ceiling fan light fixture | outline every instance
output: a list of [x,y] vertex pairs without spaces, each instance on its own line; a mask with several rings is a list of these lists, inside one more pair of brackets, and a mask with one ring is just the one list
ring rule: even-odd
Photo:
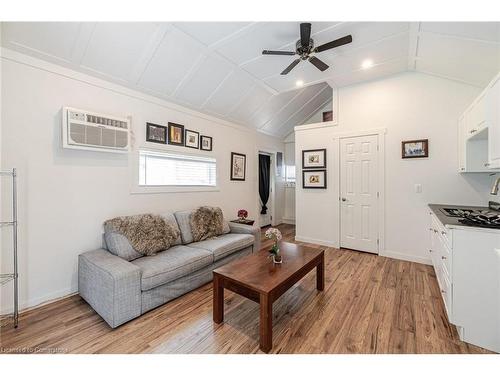
[[296,86],[298,87],[302,87],[304,85],[304,81],[302,80],[297,80],[296,82]]
[[374,65],[373,60],[369,59],[367,59],[363,61],[361,65],[361,68],[367,70],[365,69],[369,69],[373,67]]

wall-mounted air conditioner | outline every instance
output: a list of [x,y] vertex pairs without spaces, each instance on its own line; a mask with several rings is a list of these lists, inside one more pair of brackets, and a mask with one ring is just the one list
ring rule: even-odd
[[126,118],[121,118],[109,115],[101,114],[79,109],[67,107],[63,107],[62,122],[62,132],[63,148],[86,150],[121,153],[125,153],[129,151],[130,139],[130,120]]

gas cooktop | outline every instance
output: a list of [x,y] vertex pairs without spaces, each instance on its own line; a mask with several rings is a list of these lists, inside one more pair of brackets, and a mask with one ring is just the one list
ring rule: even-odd
[[462,208],[458,208],[454,207],[448,208],[445,207],[440,209],[442,213],[449,217],[453,217],[458,218],[459,223],[470,226],[489,228],[500,229],[500,211],[493,208],[490,201],[490,209]]

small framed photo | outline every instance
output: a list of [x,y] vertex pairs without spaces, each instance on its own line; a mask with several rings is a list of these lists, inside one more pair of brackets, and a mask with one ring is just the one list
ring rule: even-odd
[[212,142],[212,137],[203,135],[201,135],[200,138],[200,149],[203,150],[208,151],[212,151],[212,146],[213,140]]
[[166,144],[167,142],[167,127],[151,123],[146,123],[146,141],[148,142],[152,142]]
[[322,113],[322,116],[323,122],[333,121],[333,111],[326,111]]
[[184,126],[179,124],[169,122],[168,125],[168,143],[172,145],[184,146]]
[[185,132],[185,146],[191,148],[199,149],[199,132],[194,131],[186,129]]
[[245,181],[246,173],[246,155],[237,153],[231,152],[231,169],[230,180],[235,181]]
[[302,150],[302,166],[304,169],[313,168],[317,169],[320,168],[326,168],[326,149],[317,149],[313,150]]
[[428,139],[422,139],[418,140],[402,141],[402,159],[409,158],[424,158],[429,156]]
[[305,170],[301,173],[303,173],[303,189],[326,189],[327,185],[326,176],[326,170]]

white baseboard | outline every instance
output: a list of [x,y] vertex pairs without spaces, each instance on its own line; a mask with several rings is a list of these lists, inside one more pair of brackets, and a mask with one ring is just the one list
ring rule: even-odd
[[432,262],[430,258],[428,258],[401,253],[388,251],[382,251],[378,254],[381,256],[402,260],[414,262],[428,265],[432,265]]
[[307,237],[299,236],[295,236],[295,240],[297,241],[311,243],[311,244],[315,244],[323,246],[333,247],[338,248],[338,244],[334,242],[330,241],[319,240],[317,239]]
[[295,218],[287,218],[283,217],[282,220],[282,222],[286,224],[290,224],[295,225]]
[[[76,290],[70,289],[64,289],[53,293],[39,297],[31,299],[27,301],[21,301],[19,305],[19,312],[25,312],[42,306],[56,301],[62,299],[69,297],[78,293]],[[13,307],[14,306],[10,305],[6,307],[3,307],[0,311],[0,316],[12,314]]]

